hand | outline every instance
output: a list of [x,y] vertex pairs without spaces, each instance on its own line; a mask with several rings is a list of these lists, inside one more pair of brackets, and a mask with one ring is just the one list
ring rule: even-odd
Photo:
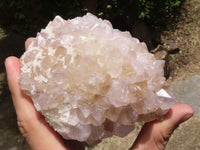
[[[6,59],[5,63],[9,87],[12,97],[17,116],[19,129],[33,150],[65,150],[70,149],[74,150],[79,149],[79,150],[84,149],[84,144],[80,142],[68,141],[65,143],[58,133],[53,130],[45,121],[42,115],[38,112],[36,110],[30,98],[23,93],[20,88],[18,84],[18,80],[20,76],[20,62],[18,58],[14,57],[10,57]],[[164,120],[160,121],[153,121],[145,124],[142,129],[139,135],[130,150],[163,150],[170,136],[176,127],[181,123],[185,121],[191,117],[194,113],[193,109],[189,106],[185,104],[175,104],[169,111],[166,115]],[[29,38],[25,44],[26,49],[33,38]]]

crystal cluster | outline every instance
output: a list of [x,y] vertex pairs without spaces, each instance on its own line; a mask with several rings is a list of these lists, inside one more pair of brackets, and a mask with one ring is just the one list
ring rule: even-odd
[[113,135],[123,137],[133,130],[135,122],[147,122],[159,118],[165,114],[174,102],[173,98],[162,88],[165,81],[163,74],[164,61],[155,59],[154,55],[149,53],[145,44],[140,43],[138,39],[131,37],[130,32],[122,32],[113,28],[109,21],[100,19],[93,15],[88,13],[87,15],[73,19],[67,21],[58,16],[43,29],[31,43],[28,49],[21,57],[21,76],[19,80],[20,87],[26,94],[32,98],[34,105],[38,111],[42,113],[49,124],[66,139],[72,139],[92,143]]

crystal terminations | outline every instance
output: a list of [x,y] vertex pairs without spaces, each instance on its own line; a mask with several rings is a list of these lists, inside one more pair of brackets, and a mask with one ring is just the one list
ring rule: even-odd
[[100,19],[89,13],[82,17],[78,17],[67,21],[58,16],[43,29],[31,43],[28,49],[21,57],[21,76],[19,80],[20,87],[26,94],[32,98],[35,108],[45,116],[46,121],[58,132],[66,139],[72,139],[92,143],[113,135],[124,137],[134,129],[135,122],[147,122],[158,118],[164,115],[173,104],[174,100],[162,89],[165,79],[163,75],[163,71],[164,61],[155,59],[154,55],[149,53],[145,44],[140,43],[138,39],[131,37],[130,32],[122,32],[113,28],[109,21]]

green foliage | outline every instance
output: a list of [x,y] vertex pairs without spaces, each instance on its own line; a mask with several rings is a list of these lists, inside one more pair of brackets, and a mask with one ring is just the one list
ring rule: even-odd
[[181,2],[181,0],[125,0],[127,1],[121,0],[108,0],[107,3],[108,4],[114,7],[108,11],[109,10],[103,10],[103,8],[100,9],[101,13],[102,11],[106,17],[107,18],[114,16],[125,16],[130,15],[145,21],[146,22],[147,22],[154,25],[158,25],[159,23],[163,23],[164,19],[171,16],[172,14],[172,12],[180,6]]
[[139,18],[146,19],[150,19],[154,17],[152,16],[156,16],[158,15],[160,16],[165,15],[173,10],[174,8],[179,6],[181,2],[180,0],[150,0],[152,1],[148,0],[139,0],[140,4],[140,11],[141,13],[139,14]]
[[41,0],[43,1],[37,0],[28,0],[30,1],[24,0],[0,0],[0,14],[2,11],[9,20],[8,24],[10,25],[12,29],[22,34],[27,35],[33,34],[37,32],[49,22],[49,20],[52,20],[56,15],[60,15],[66,18],[70,18],[81,15],[81,10],[80,1],[82,0],[50,0],[52,1],[46,0]]
[[[50,0],[28,0],[30,1],[24,0],[0,0],[0,13],[2,12],[7,15],[10,21],[9,24],[13,24],[11,25],[14,26],[15,30],[23,34],[28,35],[37,32],[41,28],[45,26],[49,21],[53,19],[55,15],[60,15],[66,19],[71,18],[82,15],[89,11],[85,5],[85,0],[54,0],[48,1]],[[165,19],[171,17],[173,11],[180,6],[182,0],[96,0],[95,10],[94,14],[100,17],[112,20],[112,18],[117,17],[124,17],[129,16],[135,19],[140,19],[147,23],[148,23],[154,26],[166,24]]]

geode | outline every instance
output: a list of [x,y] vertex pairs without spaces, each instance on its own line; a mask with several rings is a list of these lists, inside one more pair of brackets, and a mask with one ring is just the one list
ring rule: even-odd
[[48,123],[60,134],[66,139],[72,139],[92,143],[113,135],[124,137],[133,130],[135,122],[148,122],[162,117],[169,109],[174,104],[174,100],[163,88],[165,81],[163,70],[164,60],[156,60],[153,54],[149,53],[145,43],[140,43],[138,39],[132,37],[129,32],[122,32],[113,28],[109,21],[100,19],[89,13],[87,15],[73,19],[67,21],[58,16],[43,29],[30,44],[27,50],[21,57],[21,75],[19,82],[21,88],[32,100],[36,109],[43,115]]

